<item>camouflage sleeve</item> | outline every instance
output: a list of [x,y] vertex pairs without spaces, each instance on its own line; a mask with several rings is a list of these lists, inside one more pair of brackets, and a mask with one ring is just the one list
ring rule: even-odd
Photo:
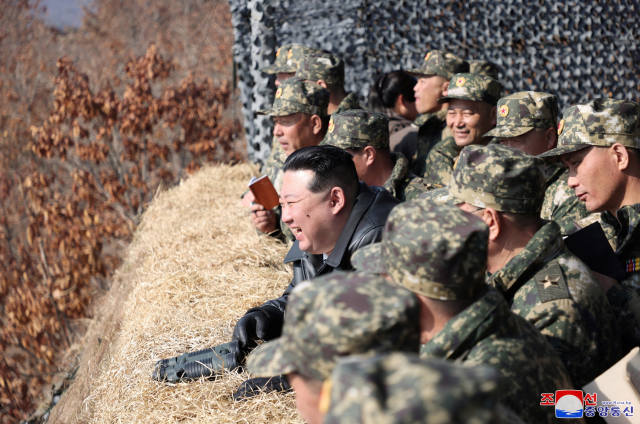
[[636,346],[640,345],[640,289],[627,286],[623,284],[619,284],[612,287],[607,291],[606,296],[615,314],[623,343],[623,351],[626,352]]
[[430,184],[426,183],[424,179],[419,177],[415,177],[417,178],[412,179],[404,190],[404,200],[408,201],[417,199],[420,194],[442,187],[441,185],[434,184]]

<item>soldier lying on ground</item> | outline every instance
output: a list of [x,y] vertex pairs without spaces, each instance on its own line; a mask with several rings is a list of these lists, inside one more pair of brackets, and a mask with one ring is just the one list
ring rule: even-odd
[[[497,126],[484,136],[489,137],[498,137],[500,144],[517,149],[534,156],[541,154],[555,148],[557,143],[557,122],[558,108],[557,97],[548,93],[527,91],[516,93],[502,98],[498,101],[497,112]],[[564,237],[576,231],[574,221],[585,218],[588,214],[584,204],[579,201],[567,184],[569,170],[559,161],[553,161],[546,166],[547,187],[541,213],[541,218],[555,221],[561,228]]]
[[[389,119],[387,115],[359,109],[332,115],[323,144],[333,145],[347,150],[353,157],[354,162],[359,179],[370,186],[382,186],[400,201],[407,201],[406,190],[408,185],[416,176],[410,172],[407,159],[400,153],[391,153],[389,149]],[[414,190],[415,198],[421,192]]]
[[557,148],[541,155],[542,157],[559,156],[569,169],[568,184],[589,212],[601,212],[600,223],[606,233],[614,234],[615,252],[629,275],[618,285],[615,281],[602,285],[618,319],[623,343],[623,353],[640,344],[640,150],[640,107],[636,102],[608,99],[596,99],[588,103],[567,108],[558,129],[559,139]]
[[[236,324],[233,337],[246,349],[256,345],[255,339],[270,340],[280,336],[287,302],[290,293],[297,284],[337,270],[351,270],[350,257],[358,248],[380,241],[386,219],[390,211],[399,201],[381,187],[369,187],[359,181],[351,155],[345,150],[332,146],[318,146],[300,149],[289,156],[284,166],[284,176],[281,194],[282,220],[292,230],[296,240],[283,262],[293,264],[293,280],[282,297],[267,302],[261,306],[249,310]],[[245,384],[241,391],[257,386],[255,381]],[[276,387],[281,383],[270,381]],[[267,383],[266,379],[257,382]]]
[[458,205],[462,210],[480,217],[489,227],[489,251],[487,263],[487,283],[500,291],[513,311],[533,324],[547,339],[561,358],[575,384],[581,388],[607,369],[619,359],[619,334],[612,310],[591,270],[564,246],[559,226],[554,222],[541,220],[540,215],[546,184],[544,161],[517,150],[497,145],[485,146],[469,146],[462,151],[449,186],[421,195],[438,204]]
[[398,205],[389,216],[382,242],[365,247],[354,254],[352,261],[357,270],[382,275],[416,293],[420,302],[421,357],[464,362],[468,365],[484,365],[494,367],[504,379],[498,398],[505,406],[518,413],[525,422],[533,424],[555,422],[555,411],[540,406],[540,392],[551,392],[573,386],[566,370],[553,348],[533,325],[512,312],[500,292],[485,283],[485,277],[490,230],[480,218],[452,206],[433,206],[429,200],[419,199]]

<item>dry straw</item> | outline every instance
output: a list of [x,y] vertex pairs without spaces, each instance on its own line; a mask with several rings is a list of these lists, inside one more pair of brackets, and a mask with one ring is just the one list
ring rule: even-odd
[[293,394],[263,394],[253,400],[235,403],[231,396],[248,374],[226,373],[215,381],[198,381],[173,385],[152,381],[150,377],[155,361],[189,351],[201,349],[229,341],[236,321],[246,310],[282,293],[290,280],[290,270],[282,264],[287,247],[256,233],[250,224],[248,211],[239,204],[240,195],[245,191],[247,182],[258,171],[251,165],[225,166],[206,167],[179,186],[158,196],[144,217],[123,267],[131,269],[130,293],[126,302],[112,306],[122,308],[121,314],[110,314],[116,317],[114,336],[99,365],[88,380],[85,399],[77,398],[82,408],[74,413],[72,420],[95,423],[169,423],[202,422],[227,423],[303,423],[295,409]]

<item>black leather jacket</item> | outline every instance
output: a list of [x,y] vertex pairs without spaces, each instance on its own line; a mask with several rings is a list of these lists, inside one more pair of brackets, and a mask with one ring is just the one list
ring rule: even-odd
[[360,247],[381,241],[387,217],[393,207],[400,203],[396,198],[383,188],[375,186],[370,187],[360,181],[360,187],[353,208],[336,244],[331,254],[325,261],[322,255],[309,254],[300,250],[298,240],[294,243],[284,260],[284,263],[292,263],[294,275],[292,281],[280,298],[268,301],[259,307],[251,309],[248,313],[264,307],[274,307],[284,313],[289,294],[298,283],[324,275],[336,270],[353,270],[350,260],[353,253]]

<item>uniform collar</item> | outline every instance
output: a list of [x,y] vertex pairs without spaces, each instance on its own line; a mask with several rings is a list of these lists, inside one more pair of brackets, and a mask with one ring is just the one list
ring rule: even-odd
[[604,228],[605,232],[613,230],[617,234],[616,253],[620,259],[625,260],[632,255],[636,256],[640,254],[640,203],[623,207],[616,211],[615,217],[611,212],[606,211],[601,214],[601,224]]
[[402,185],[404,178],[408,174],[409,170],[409,166],[408,161],[402,153],[398,153],[392,152],[391,157],[393,165],[393,168],[390,176],[383,186],[386,190],[390,192],[394,197],[397,197],[397,191],[400,185]]

